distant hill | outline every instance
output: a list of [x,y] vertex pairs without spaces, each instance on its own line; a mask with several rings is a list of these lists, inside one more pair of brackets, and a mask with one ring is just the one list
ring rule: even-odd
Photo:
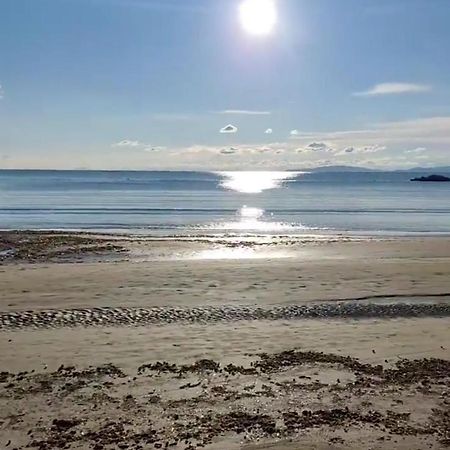
[[335,166],[326,166],[309,169],[309,171],[314,172],[375,172],[380,170],[363,167],[348,166],[342,165],[337,165]]
[[402,171],[409,172],[424,172],[432,174],[436,173],[437,175],[439,172],[450,173],[450,166],[439,166],[437,167],[426,167],[428,168],[421,167],[417,167],[409,169],[402,170]]
[[305,171],[318,173],[341,172],[339,173],[348,172],[385,172],[389,171],[396,172],[404,172],[432,174],[446,173],[450,173],[450,166],[429,167],[425,168],[423,167],[416,167],[408,169],[397,169],[393,170],[385,169],[374,169],[370,168],[362,167],[339,165],[333,166],[325,166],[313,168],[305,168],[294,170],[292,171]]

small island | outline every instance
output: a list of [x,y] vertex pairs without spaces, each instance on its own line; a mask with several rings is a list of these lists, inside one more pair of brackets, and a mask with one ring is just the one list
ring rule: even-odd
[[450,182],[450,177],[448,177],[441,175],[431,175],[427,176],[420,177],[414,178],[412,178],[411,181],[428,182]]

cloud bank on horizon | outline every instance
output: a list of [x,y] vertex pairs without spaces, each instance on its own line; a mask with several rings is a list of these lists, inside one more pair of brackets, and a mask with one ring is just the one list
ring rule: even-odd
[[[172,146],[152,145],[137,139],[123,139],[111,144],[107,164],[103,161],[96,161],[92,154],[83,156],[83,167],[94,169],[106,168],[111,169],[127,169],[210,170],[274,169],[284,170],[334,165],[348,165],[384,169],[397,169],[424,166],[449,165],[450,139],[450,116],[376,123],[360,129],[331,131],[305,132],[294,130],[287,133],[284,140],[275,142],[235,143],[229,146],[209,144],[195,144],[187,146]],[[9,154],[1,160],[11,168],[19,166],[15,156]],[[231,124],[222,128],[223,133],[235,136],[238,128]],[[35,160],[33,165],[38,168],[46,168],[45,161]],[[60,166],[56,156],[54,168],[65,168],[62,160]]]
[[[151,160],[155,168],[180,169],[184,168],[214,170],[221,168],[239,170],[243,167],[277,169],[308,168],[327,165],[350,165],[377,168],[396,169],[419,166],[447,165],[450,146],[450,116],[371,124],[364,129],[346,130],[327,132],[302,132],[296,129],[286,134],[286,139],[281,142],[238,144],[228,147],[221,145],[194,145],[186,147],[168,148],[155,155]],[[114,144],[115,147],[136,147],[137,140],[125,140]]]

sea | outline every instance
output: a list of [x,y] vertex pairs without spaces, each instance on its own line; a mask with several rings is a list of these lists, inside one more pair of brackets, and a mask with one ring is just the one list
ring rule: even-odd
[[129,171],[66,171],[0,170],[0,230],[74,230],[143,235],[172,236],[237,235],[312,235],[316,234],[373,235],[431,235],[450,234],[450,183],[422,183],[409,180],[424,173],[400,172],[315,172],[246,171],[236,172]]

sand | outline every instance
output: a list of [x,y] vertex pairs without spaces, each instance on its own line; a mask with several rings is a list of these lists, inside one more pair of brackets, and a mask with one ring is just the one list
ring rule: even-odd
[[[0,290],[2,294],[1,310],[14,310],[114,306],[159,306],[176,305],[180,306],[238,304],[283,304],[314,301],[344,299],[374,295],[421,295],[450,293],[450,238],[431,238],[394,241],[335,242],[331,243],[288,246],[294,257],[284,258],[270,258],[210,260],[183,259],[159,260],[151,259],[155,248],[165,247],[163,242],[144,243],[149,252],[143,251],[138,255],[146,254],[148,260],[136,260],[133,253],[129,260],[118,262],[53,264],[49,263],[17,264],[0,267]],[[189,243],[190,255],[203,250],[204,244]],[[175,244],[171,243],[173,256],[178,254]],[[280,246],[265,251],[276,251]],[[180,243],[185,250],[186,243]]]
[[[74,448],[160,448],[189,449],[201,444],[211,449],[343,449],[442,448],[449,443],[449,374],[441,375],[450,358],[450,319],[446,317],[393,318],[389,319],[258,320],[223,323],[155,324],[144,326],[102,326],[10,331],[5,327],[0,333],[0,371],[8,372],[0,384],[0,448]],[[302,242],[286,240],[276,245],[245,245],[253,253],[249,259],[214,259],[218,252],[229,256],[237,247],[224,242],[154,241],[116,240],[114,244],[127,250],[117,255],[108,247],[104,253],[71,253],[70,257],[7,261],[0,268],[1,312],[15,312],[110,307],[148,308],[157,306],[191,308],[208,306],[265,307],[318,304],[369,297],[365,302],[376,302],[375,296],[392,297],[385,301],[422,304],[435,294],[434,302],[450,302],[450,238],[434,238],[330,240]],[[276,365],[268,372],[251,370],[265,352],[270,358],[290,350],[303,353],[285,365]],[[334,361],[334,356],[350,356],[373,368],[382,365],[382,372],[369,372]],[[177,368],[176,373],[138,368],[161,361]],[[395,366],[403,359],[420,361],[411,370]],[[400,383],[388,377],[390,368],[403,377]],[[229,364],[243,368],[231,373],[223,369]],[[195,369],[179,372],[183,364]],[[100,368],[109,363],[109,372]]]

